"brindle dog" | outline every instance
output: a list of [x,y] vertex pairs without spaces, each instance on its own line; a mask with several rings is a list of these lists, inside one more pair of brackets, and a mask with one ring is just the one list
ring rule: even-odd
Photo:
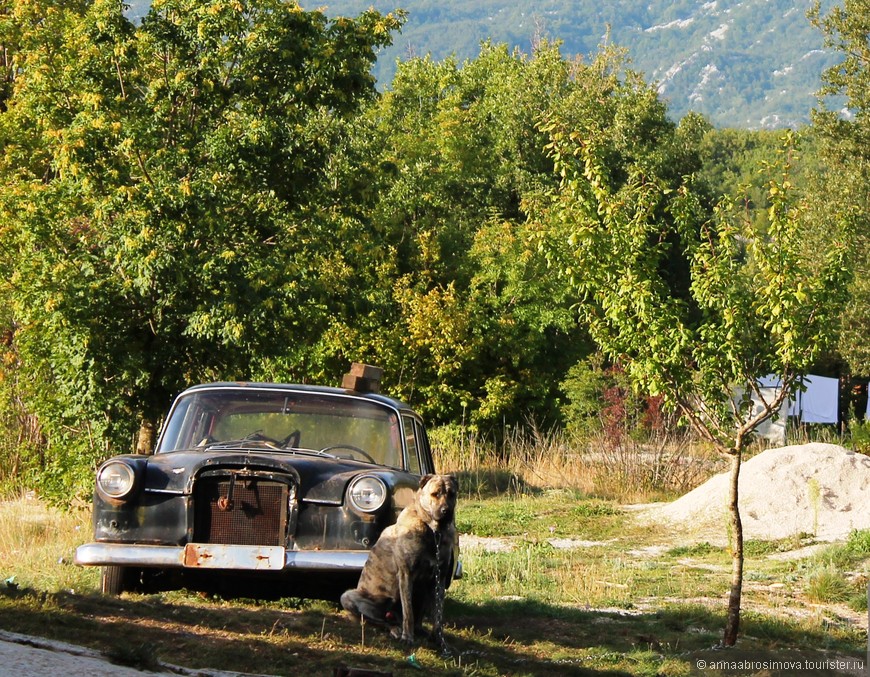
[[450,568],[454,544],[457,538],[454,517],[457,495],[457,483],[455,477],[448,475],[427,475],[422,478],[414,502],[401,512],[396,523],[384,530],[372,550],[361,574],[357,588],[346,591],[341,598],[341,605],[353,615],[377,624],[401,625],[401,641],[413,644],[416,631],[421,634],[424,615],[432,615],[433,636],[443,643],[442,610],[444,589],[452,572]]

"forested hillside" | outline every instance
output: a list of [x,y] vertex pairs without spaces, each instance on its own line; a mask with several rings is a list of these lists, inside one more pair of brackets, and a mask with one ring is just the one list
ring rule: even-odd
[[[822,34],[811,26],[806,16],[813,0],[716,0],[708,3],[689,0],[618,0],[614,2],[596,2],[592,0],[481,0],[473,3],[460,0],[331,0],[325,3],[301,1],[306,9],[324,8],[329,16],[355,16],[370,5],[385,13],[401,8],[408,11],[407,21],[392,45],[381,50],[373,70],[381,88],[389,87],[396,70],[396,61],[429,55],[438,61],[452,56],[460,61],[478,56],[481,42],[488,40],[530,53],[534,42],[542,38],[561,42],[565,57],[592,55],[607,41],[627,49],[634,68],[642,72],[668,103],[670,116],[677,121],[691,110],[704,114],[715,126],[748,129],[795,127],[807,124],[821,84],[820,73],[834,62],[834,53],[824,48]],[[147,11],[148,0],[133,0],[129,15],[139,17]],[[820,0],[823,12],[835,5],[834,0]]]
[[[330,15],[354,14],[371,4],[383,12],[402,7],[408,10],[408,21],[392,47],[381,51],[375,73],[382,86],[388,86],[395,71],[395,60],[430,54],[436,61],[454,54],[459,61],[477,56],[480,42],[489,39],[529,52],[533,41],[542,37],[562,41],[565,56],[593,54],[606,39],[609,25],[611,42],[628,49],[634,67],[643,72],[668,102],[672,118],[679,119],[690,110],[702,113],[717,127],[774,128],[806,124],[820,84],[819,73],[832,62],[832,54],[823,50],[823,37],[806,19],[811,0],[717,0],[709,3],[690,0],[619,0],[611,3],[588,0],[481,0],[473,3],[460,0],[376,0],[364,3],[353,0],[331,0],[323,4]],[[321,4],[303,2],[310,10]],[[823,10],[834,4],[825,0]]]

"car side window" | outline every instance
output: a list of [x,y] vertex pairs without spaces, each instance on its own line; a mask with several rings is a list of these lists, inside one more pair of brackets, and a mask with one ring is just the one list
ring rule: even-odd
[[412,473],[422,475],[419,453],[419,448],[418,431],[415,419],[410,416],[403,416],[403,423],[407,452],[407,470]]
[[421,474],[436,473],[433,461],[431,449],[428,437],[423,426],[419,421],[415,421],[417,432],[417,440],[418,454],[421,464]]

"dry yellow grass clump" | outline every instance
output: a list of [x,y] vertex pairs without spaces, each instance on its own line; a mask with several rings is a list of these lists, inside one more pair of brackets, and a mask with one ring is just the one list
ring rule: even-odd
[[0,502],[0,577],[13,587],[17,586],[56,590],[94,587],[96,573],[94,569],[75,566],[73,561],[76,547],[91,538],[90,510],[61,511],[36,498],[33,493],[29,492],[20,497]]

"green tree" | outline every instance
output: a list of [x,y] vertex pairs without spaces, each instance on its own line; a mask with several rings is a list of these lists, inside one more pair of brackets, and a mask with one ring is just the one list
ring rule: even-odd
[[818,108],[812,113],[812,128],[820,142],[821,169],[817,177],[816,192],[819,211],[841,215],[853,224],[855,236],[852,245],[852,263],[855,272],[849,302],[844,313],[844,324],[838,350],[855,374],[870,375],[870,348],[866,339],[870,326],[870,64],[870,45],[867,37],[870,30],[870,6],[865,0],[846,0],[823,15],[818,2],[809,15],[815,26],[824,33],[827,47],[834,49],[841,59],[822,74],[823,85]]
[[531,414],[552,420],[557,415],[557,385],[563,371],[587,351],[561,280],[550,274],[526,233],[526,202],[537,200],[543,187],[555,186],[551,162],[543,150],[546,138],[536,127],[536,121],[571,89],[571,64],[563,59],[557,46],[543,43],[531,56],[509,51],[504,45],[483,45],[477,59],[461,63],[416,58],[400,64],[394,82],[359,122],[358,138],[370,139],[371,161],[363,174],[373,188],[364,215],[392,257],[379,286],[373,279],[380,311],[367,322],[356,322],[344,332],[385,367],[392,390],[417,405],[434,421],[454,420],[465,408],[478,425],[497,428]]
[[[768,218],[761,230],[740,209],[724,202],[710,215],[690,181],[680,175],[678,131],[668,122],[653,90],[630,72],[623,76],[609,63],[601,62],[610,75],[598,79],[600,97],[588,99],[592,109],[570,100],[543,125],[551,138],[550,149],[562,182],[547,215],[551,256],[571,280],[591,336],[609,358],[620,363],[637,386],[649,395],[659,396],[730,461],[730,523],[733,567],[724,645],[734,645],[738,635],[743,573],[743,536],[738,505],[738,481],[744,445],[756,426],[775,412],[831,340],[846,281],[845,239],[833,237],[829,247],[821,251],[807,247],[803,237],[806,207],[789,180],[789,155],[784,156],[780,175],[773,174],[767,184]],[[764,401],[756,386],[759,378],[771,373],[779,375],[783,386],[773,401]],[[765,404],[760,414],[751,413],[748,395]],[[743,388],[748,396],[735,399],[735,388]],[[830,232],[837,232],[837,223],[828,223]]]
[[378,47],[388,43],[402,18],[370,11],[354,19],[333,19],[280,0],[156,0],[140,26],[125,19],[120,3],[107,0],[84,3],[35,0],[12,3],[2,16],[3,33],[17,39],[15,87],[0,116],[0,221],[4,244],[2,266],[10,272],[2,292],[15,320],[15,344],[29,379],[46,385],[29,393],[29,405],[39,415],[53,451],[47,477],[77,475],[85,485],[93,459],[106,454],[109,446],[150,448],[157,420],[174,393],[193,381],[214,378],[251,378],[281,368],[285,377],[319,376],[325,365],[314,349],[330,322],[334,286],[348,283],[343,269],[333,267],[342,215],[319,207],[320,198],[333,190],[330,165],[346,145],[346,128],[364,103],[376,97],[370,69]]

